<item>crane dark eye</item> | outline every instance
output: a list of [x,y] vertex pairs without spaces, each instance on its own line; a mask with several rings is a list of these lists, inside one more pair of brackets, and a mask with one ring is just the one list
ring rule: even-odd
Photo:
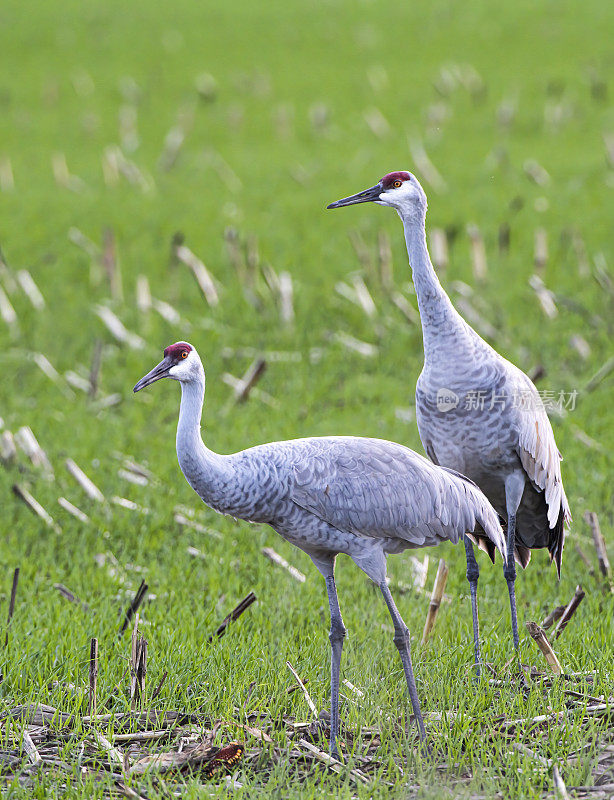
[[184,351],[181,352],[181,358],[183,359],[187,358],[188,354],[188,352],[184,350]]
[[402,181],[397,179],[393,183],[393,188],[397,188],[401,187],[402,183]]

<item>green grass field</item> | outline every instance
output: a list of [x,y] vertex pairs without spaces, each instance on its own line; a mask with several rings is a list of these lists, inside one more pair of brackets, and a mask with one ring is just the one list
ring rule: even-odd
[[[600,0],[555,3],[349,2],[134,2],[53,0],[35,7],[9,0],[0,7],[0,243],[5,263],[0,282],[17,320],[0,322],[0,413],[5,431],[30,426],[54,468],[51,480],[22,453],[0,470],[2,530],[0,616],[6,618],[14,567],[21,569],[0,684],[0,712],[22,704],[44,703],[78,717],[56,756],[68,766],[29,774],[26,760],[10,769],[7,753],[21,751],[23,724],[5,715],[0,730],[1,776],[6,797],[107,797],[114,781],[76,759],[86,730],[89,641],[99,638],[98,713],[129,711],[128,636],[117,638],[121,615],[144,577],[150,589],[139,622],[149,650],[145,708],[164,672],[169,673],[154,706],[265,727],[275,742],[256,754],[257,741],[245,733],[248,756],[237,765],[235,795],[249,797],[541,797],[552,790],[551,770],[511,746],[516,741],[558,765],[567,787],[592,785],[612,729],[607,717],[587,719],[565,690],[609,698],[614,678],[612,600],[600,575],[584,511],[596,511],[607,542],[612,537],[612,375],[588,383],[612,355],[614,149],[613,4]],[[332,433],[383,436],[422,451],[413,414],[415,382],[422,364],[421,328],[404,317],[380,279],[378,243],[390,241],[396,291],[416,306],[400,223],[391,211],[373,206],[326,213],[325,204],[373,184],[387,171],[408,168],[422,178],[430,200],[428,225],[447,230],[451,256],[441,281],[497,349],[526,371],[542,366],[541,390],[579,392],[575,407],[553,421],[574,519],[559,584],[541,551],[516,583],[524,663],[547,667],[524,625],[570,599],[579,583],[587,596],[554,648],[566,673],[592,673],[575,684],[534,680],[526,697],[514,682],[507,593],[500,569],[481,559],[480,596],[484,654],[504,685],[472,684],[471,616],[462,548],[443,546],[430,554],[425,593],[415,592],[410,553],[389,560],[390,585],[412,633],[415,671],[425,712],[459,712],[454,721],[426,723],[442,769],[414,758],[405,777],[398,768],[414,747],[413,730],[404,735],[409,703],[385,607],[374,585],[344,556],[337,563],[339,597],[348,633],[341,674],[365,694],[341,699],[352,764],[359,767],[366,744],[360,728],[380,729],[368,787],[296,758],[285,728],[265,721],[312,719],[285,661],[297,669],[319,709],[327,709],[329,687],[328,610],[323,582],[307,557],[267,529],[218,517],[199,502],[179,472],[174,446],[179,387],[166,381],[134,397],[131,388],[173,340],[191,340],[203,358],[209,379],[202,436],[210,447],[224,453],[271,440]],[[222,796],[230,791],[225,782],[151,775],[129,781],[140,796]],[[170,257],[177,232],[217,281],[219,305],[206,304],[188,267]],[[261,352],[268,366],[256,389],[269,394],[235,406],[223,373],[240,377]],[[429,645],[419,643],[439,557],[451,566],[446,595]],[[559,312],[549,319],[530,285],[537,229],[547,236],[548,254],[541,276]],[[263,276],[268,266],[292,276],[295,322],[286,325]],[[118,343],[94,311],[107,305],[145,344],[140,350]],[[221,639],[207,644],[207,636],[250,589],[259,599]],[[170,322],[154,309],[138,310],[137,276],[146,276],[154,300],[171,303],[181,319]],[[336,289],[362,276],[378,309],[372,318]],[[102,362],[96,398],[66,381],[67,370],[87,381],[98,342],[102,342]],[[488,274],[480,284],[473,275],[470,225],[477,223],[485,244]],[[16,482],[28,488],[61,528],[50,530],[10,490]],[[105,503],[91,501],[64,466],[72,457],[104,493]],[[47,304],[37,311],[13,279],[20,269],[29,269]],[[564,716],[537,730],[524,722],[502,734],[499,722],[566,710]],[[154,476],[144,487],[127,481],[121,471],[127,458],[145,464]],[[270,546],[307,576],[302,584],[261,555]],[[418,154],[422,146],[446,183],[440,187],[425,179]],[[176,506],[187,506],[207,532],[180,525],[174,519]],[[121,272],[121,291],[112,292],[99,253]],[[89,612],[63,599],[53,585],[62,583],[89,605]],[[82,524],[57,504],[63,495],[91,519]],[[60,375],[54,382],[35,363],[42,353]],[[347,335],[373,346],[367,356],[347,347]],[[150,513],[123,509],[110,499],[124,496]],[[225,743],[242,732],[222,728],[215,741]],[[591,575],[574,548],[578,544],[596,568]],[[590,351],[580,354],[573,337],[582,337]],[[509,251],[498,243],[509,225]]]

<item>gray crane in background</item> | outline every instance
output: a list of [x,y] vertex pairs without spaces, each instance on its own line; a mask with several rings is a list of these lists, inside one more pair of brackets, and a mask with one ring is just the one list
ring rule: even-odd
[[[537,390],[526,374],[501,356],[474,331],[457,312],[439,281],[428,254],[425,228],[427,205],[425,192],[414,175],[406,171],[388,173],[375,185],[359,193],[330,204],[328,209],[368,202],[393,207],[401,217],[421,318],[424,348],[424,365],[416,385],[416,417],[420,436],[426,452],[434,463],[456,470],[472,479],[482,490],[507,524],[507,558],[504,568],[509,594],[514,645],[517,653],[519,645],[515,593],[516,561],[526,568],[533,548],[547,548],[560,576],[565,524],[572,520],[562,482],[560,464],[561,459],[550,423]],[[471,542],[465,538],[468,578],[471,593],[476,671],[480,674],[480,655],[477,589],[479,570]]]
[[345,553],[379,586],[394,624],[394,642],[399,651],[421,741],[426,737],[411,661],[409,632],[397,609],[386,582],[386,555],[446,541],[456,543],[468,533],[477,544],[494,553],[495,546],[504,554],[505,540],[497,515],[485,496],[472,482],[451,470],[440,468],[404,446],[383,440],[353,437],[308,438],[264,444],[229,455],[218,455],[207,448],[201,438],[201,420],[205,389],[205,373],[197,351],[188,343],[180,342],[166,348],[163,360],[134,386],[136,392],[166,376],[180,382],[182,392],[176,442],[179,465],[189,484],[207,505],[221,513],[271,526],[285,539],[306,552],[325,579],[331,614],[331,753],[337,754],[339,674],[342,646],[346,632],[340,612],[334,577],[335,555]]

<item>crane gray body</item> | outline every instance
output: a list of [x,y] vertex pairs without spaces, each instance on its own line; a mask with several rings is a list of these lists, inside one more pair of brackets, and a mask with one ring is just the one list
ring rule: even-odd
[[203,397],[197,384],[182,384],[182,399],[176,446],[180,467],[189,484],[205,503],[218,512],[246,520],[270,525],[284,538],[307,553],[319,568],[340,552],[346,554],[378,584],[385,578],[385,559],[388,554],[449,541],[456,545],[468,530],[480,545],[492,552],[492,544],[498,545],[499,522],[495,513],[479,489],[461,476],[435,466],[422,456],[399,444],[383,440],[358,437],[324,437],[300,439],[264,444],[229,455],[219,455],[207,449],[193,420],[200,419]]
[[386,556],[406,549],[435,545],[446,540],[456,544],[468,534],[494,557],[494,548],[505,551],[505,541],[497,514],[479,488],[459,474],[437,466],[404,446],[383,440],[353,437],[321,437],[264,444],[229,455],[216,454],[204,445],[201,435],[201,418],[205,388],[205,373],[195,348],[186,343],[176,343],[165,350],[165,359],[135,385],[134,392],[165,376],[181,381],[182,395],[176,441],[178,460],[185,478],[202,500],[215,511],[273,527],[281,536],[308,554],[325,579],[331,615],[331,751],[335,753],[339,724],[338,694],[341,652],[345,633],[334,580],[335,557],[345,552],[380,587],[394,624],[394,642],[398,647],[421,739],[426,739],[410,656],[409,632],[396,607],[386,581]]
[[[416,384],[416,418],[421,440],[428,455],[434,463],[455,469],[472,479],[483,491],[502,518],[507,518],[505,483],[507,479],[521,471],[525,477],[522,497],[516,514],[515,557],[524,567],[528,564],[531,549],[547,548],[560,570],[564,535],[563,522],[568,509],[560,474],[559,457],[550,423],[537,390],[526,375],[499,355],[473,331],[463,332],[465,359],[447,357],[440,352],[434,364],[426,364]],[[442,389],[450,393],[448,403]]]
[[[504,567],[510,598],[514,644],[518,651],[518,637],[514,582],[516,577],[514,559],[526,567],[532,548],[547,548],[560,573],[564,536],[564,523],[570,521],[570,513],[561,478],[560,457],[551,426],[536,388],[527,376],[488,345],[458,314],[438,279],[428,253],[425,228],[427,205],[426,195],[414,175],[404,171],[390,173],[369,189],[331,204],[329,209],[370,201],[393,207],[401,218],[420,311],[424,349],[424,366],[416,384],[416,418],[423,446],[433,462],[461,472],[478,484],[507,525],[507,561]],[[479,651],[477,597],[478,566],[470,543],[466,541],[467,575],[471,589],[476,665],[479,674]]]

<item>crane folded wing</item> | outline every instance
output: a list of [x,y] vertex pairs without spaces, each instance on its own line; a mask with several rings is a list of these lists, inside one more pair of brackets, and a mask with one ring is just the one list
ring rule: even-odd
[[457,544],[465,533],[484,530],[486,537],[504,553],[505,543],[496,513],[479,489],[462,477],[441,469],[407,448],[380,440],[357,440],[348,440],[321,456],[295,467],[290,497],[296,504],[319,517],[337,529],[372,538],[396,538],[407,542],[408,546],[419,547],[447,540]]
[[543,406],[530,414],[522,414],[519,432],[519,440],[517,452],[524,470],[536,490],[543,493],[547,507],[547,517],[550,530],[548,545],[551,560],[555,561],[559,578],[560,574],[565,534],[564,525],[571,522],[570,508],[563,488],[560,464],[561,456],[556,445],[551,425]]

